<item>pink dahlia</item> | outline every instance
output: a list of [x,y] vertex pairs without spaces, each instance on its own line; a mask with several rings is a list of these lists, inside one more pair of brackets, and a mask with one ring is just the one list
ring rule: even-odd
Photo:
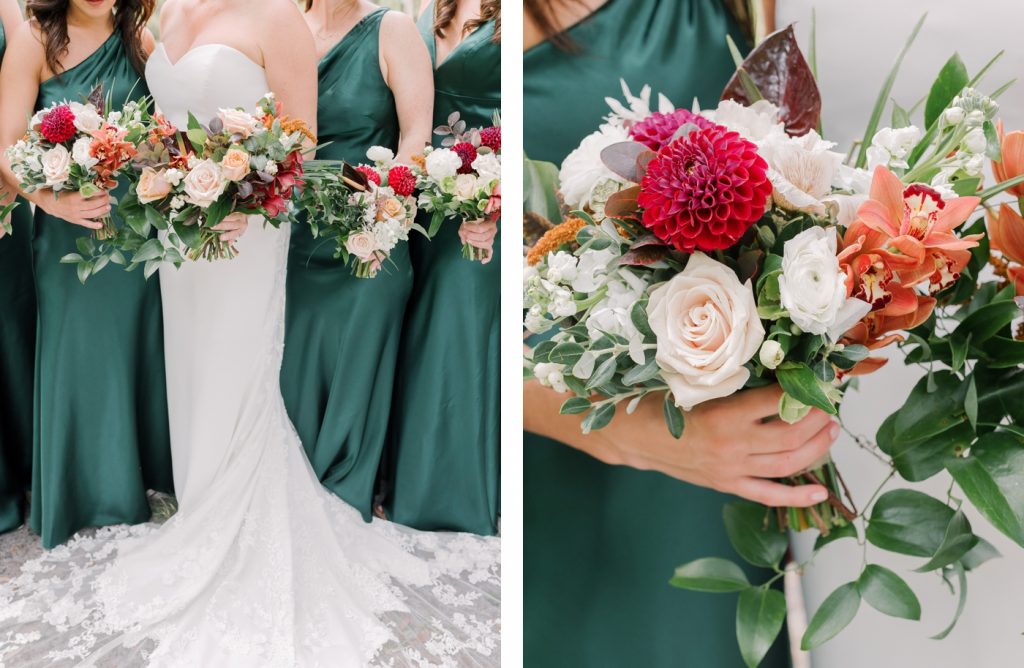
[[68,105],[59,105],[42,117],[40,131],[47,141],[57,144],[66,142],[75,137],[74,114]]
[[715,124],[702,116],[692,113],[684,109],[678,109],[671,113],[656,112],[636,123],[630,129],[630,135],[632,139],[647,146],[656,152],[670,142],[675,134],[684,124],[691,123],[702,129],[712,128]]
[[467,174],[472,172],[472,164],[477,157],[477,151],[473,144],[468,142],[461,142],[454,145],[451,149],[462,159],[462,164],[458,171],[461,174]]
[[354,169],[365,176],[368,182],[371,182],[379,186],[382,183],[381,176],[377,170],[372,167],[365,165],[359,165]]
[[402,197],[406,197],[410,195],[414,192],[416,184],[416,179],[409,167],[402,165],[397,165],[390,168],[388,175],[388,185],[394,190],[395,194]]
[[501,148],[501,130],[500,126],[491,126],[480,131],[481,144],[489,148],[495,152],[499,152]]
[[722,126],[715,126],[699,129],[664,146],[650,162],[642,180],[638,203],[643,210],[642,223],[660,239],[685,252],[721,250],[733,246],[764,212],[773,189],[767,175],[768,166],[754,144]]

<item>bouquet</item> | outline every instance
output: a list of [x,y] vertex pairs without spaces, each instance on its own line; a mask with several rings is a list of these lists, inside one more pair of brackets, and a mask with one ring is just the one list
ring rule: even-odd
[[[680,566],[671,583],[685,589],[740,592],[736,633],[746,665],[759,665],[785,619],[785,598],[770,585],[782,576],[788,529],[818,531],[815,551],[842,538],[925,559],[920,568],[957,582],[963,606],[966,573],[994,555],[994,548],[974,534],[957,498],[966,497],[993,526],[1024,547],[1024,335],[1014,324],[1023,313],[1024,219],[1007,203],[987,217],[978,208],[1023,182],[1022,133],[1000,137],[995,100],[1003,89],[983,95],[957,55],[944,65],[924,105],[923,123],[915,126],[908,111],[893,103],[891,126],[878,129],[896,71],[880,94],[862,143],[847,158],[819,135],[820,98],[812,67],[801,55],[791,27],[771,35],[742,62],[715,109],[678,109],[663,97],[652,112],[649,87],[636,98],[623,86],[626,104],[609,99],[612,113],[557,169],[550,164],[526,162],[527,224],[545,230],[526,257],[524,292],[526,329],[556,334],[527,353],[527,374],[567,395],[560,412],[581,415],[583,432],[605,427],[622,405],[630,413],[647,394],[663,395],[666,427],[678,439],[685,429],[685,412],[703,402],[772,382],[782,386],[778,418],[795,423],[813,407],[837,415],[845,392],[886,362],[875,353],[895,343],[906,363],[922,365],[928,373],[879,429],[874,443],[860,442],[885,463],[885,482],[858,513],[831,458],[785,481],[792,484],[821,483],[831,492],[827,501],[808,509],[767,508],[746,502],[727,504],[724,519],[731,541],[744,560],[777,571],[767,583],[751,584],[736,564],[717,557]],[[859,574],[823,601],[802,638],[803,649],[814,648],[840,632],[863,602],[897,618],[920,619],[920,605],[910,587],[892,570],[866,561]],[[909,489],[882,490],[895,477],[917,483],[946,470],[963,494],[940,499]],[[1000,182],[983,190],[983,167],[992,160]],[[557,175],[561,200],[545,187]]]
[[[117,186],[117,177],[137,154],[137,147],[145,132],[143,117],[148,101],[129,101],[122,110],[112,110],[109,96],[105,97],[101,84],[92,91],[85,103],[63,101],[38,111],[31,119],[25,136],[6,150],[13,170],[20,182],[21,189],[30,193],[43,188],[50,188],[56,197],[61,192],[77,192],[88,198]],[[117,232],[109,216],[103,219],[103,227],[93,234],[96,239],[102,240],[112,238]]]
[[335,257],[342,258],[346,264],[351,263],[353,274],[360,278],[374,278],[398,243],[408,240],[410,231],[415,229],[426,236],[426,230],[414,222],[417,211],[415,192],[417,178],[409,166],[396,163],[394,153],[386,147],[375,146],[367,151],[367,157],[374,165],[362,164],[354,168],[334,161],[309,161],[304,165],[306,186],[296,200],[297,206],[305,212],[314,238],[333,238],[336,243]]
[[[493,126],[481,129],[467,129],[465,121],[459,119],[458,111],[448,118],[448,124],[435,129],[434,133],[444,137],[441,149],[428,147],[419,163],[417,184],[420,190],[419,205],[423,210],[433,213],[428,235],[434,236],[445,218],[453,218],[477,224],[487,218],[500,218],[501,200],[500,191],[501,165],[500,160],[501,138],[500,120],[496,115]],[[463,257],[472,260],[483,260],[480,250],[468,244],[463,244]]]

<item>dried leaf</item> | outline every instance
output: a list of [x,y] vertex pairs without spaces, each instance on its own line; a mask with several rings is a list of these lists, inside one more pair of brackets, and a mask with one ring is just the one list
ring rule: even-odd
[[638,159],[644,153],[649,151],[646,146],[637,142],[627,141],[612,144],[601,151],[601,161],[614,173],[631,182],[639,183],[638,168]]
[[612,218],[631,218],[636,217],[639,209],[637,198],[640,192],[640,186],[636,186],[617,192],[610,196],[605,205],[605,216]]
[[668,247],[663,245],[646,245],[639,248],[635,246],[618,259],[619,265],[640,266],[646,266],[662,260],[669,252]]
[[657,153],[649,150],[640,154],[636,159],[637,182],[639,183],[647,173],[647,169],[650,162],[657,157]]
[[[756,86],[762,97],[779,107],[781,119],[785,124],[788,134],[796,136],[803,135],[818,126],[821,110],[821,100],[819,90],[812,72],[799,48],[793,29],[791,25],[770,35],[759,45],[753,49],[744,61],[742,67]],[[753,100],[743,84],[742,78],[738,72],[729,80],[721,99],[730,99],[743,104],[753,104]]]

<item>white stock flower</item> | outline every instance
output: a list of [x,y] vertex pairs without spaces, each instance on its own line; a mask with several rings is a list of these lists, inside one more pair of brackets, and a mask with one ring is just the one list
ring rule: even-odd
[[987,141],[983,128],[974,128],[968,132],[962,141],[962,146],[965,151],[972,154],[983,154],[987,146]]
[[609,248],[601,250],[587,250],[579,257],[576,276],[572,279],[572,289],[578,292],[591,293],[596,291],[607,283],[610,265],[619,256]]
[[701,253],[695,253],[690,257],[684,270],[651,292],[648,309],[649,323],[657,338],[657,362],[678,406],[687,410],[705,401],[730,395],[743,387],[751,374],[744,365],[757,354],[765,334],[760,320],[750,282],[741,283],[731,269]]
[[184,173],[180,169],[171,168],[166,171],[164,176],[168,183],[173,187],[177,187],[181,182],[184,177]]
[[47,186],[54,187],[61,186],[66,182],[70,175],[71,157],[67,149],[62,144],[57,144],[43,154],[41,161],[42,171]]
[[564,380],[565,365],[543,362],[539,362],[534,365],[533,373],[541,385],[549,387],[560,393],[564,393],[570,391]]
[[548,254],[546,261],[547,266],[546,277],[551,281],[557,283],[571,284],[577,275],[577,266],[578,262],[576,257],[570,253],[563,251]]
[[779,108],[766,100],[760,100],[749,106],[743,105],[731,100],[723,100],[715,110],[704,110],[701,114],[714,122],[738,133],[745,138],[758,144],[769,139],[786,136],[784,124],[779,121]]
[[785,243],[779,286],[782,306],[787,310],[791,319],[804,332],[815,334],[826,334],[834,341],[870,311],[870,305],[858,299],[847,298],[845,273],[841,270],[837,257],[837,234],[834,228],[813,227],[797,235]]
[[370,161],[383,166],[389,166],[394,159],[395,155],[391,149],[381,146],[372,146],[367,151],[366,156]]
[[629,140],[628,132],[625,128],[606,123],[601,125],[599,129],[585,138],[578,147],[567,156],[560,167],[559,176],[560,188],[565,202],[570,208],[583,209],[589,205],[595,189],[609,181],[620,183],[625,182],[622,178],[606,167],[601,159],[601,152],[609,146]]
[[75,102],[70,102],[69,106],[74,116],[74,125],[77,130],[87,133],[99,130],[103,123],[103,119],[91,104],[87,105]]
[[773,186],[773,201],[785,210],[806,212],[821,216],[826,214],[825,198],[830,194],[843,156],[831,149],[835,144],[824,140],[813,130],[802,137],[774,136],[768,138],[761,144],[759,152],[769,164],[768,176]]
[[462,164],[462,160],[460,156],[450,149],[443,148],[436,149],[428,153],[425,158],[425,166],[427,174],[430,178],[438,181],[450,177],[454,177]]
[[895,129],[886,127],[876,132],[867,151],[868,167],[871,172],[878,165],[895,168],[908,168],[906,158],[921,139],[922,135],[921,130],[915,126],[911,126]]
[[856,218],[857,211],[862,203],[867,200],[871,181],[871,173],[864,169],[851,167],[841,164],[836,172],[833,187],[838,192],[834,192],[826,198],[826,204],[832,211],[838,224],[843,227],[849,226]]
[[943,113],[943,122],[948,125],[958,125],[964,120],[965,116],[964,110],[957,106],[949,106]]
[[99,160],[91,155],[90,151],[93,139],[90,137],[79,137],[74,143],[72,147],[72,157],[75,163],[87,170],[98,164]]
[[643,346],[643,336],[632,322],[631,311],[635,303],[641,299],[647,287],[645,282],[627,269],[621,269],[612,275],[607,284],[608,290],[606,296],[591,309],[590,314],[585,323],[591,340],[597,340],[605,333],[625,337],[629,343],[629,354],[634,363],[642,365],[645,361]]

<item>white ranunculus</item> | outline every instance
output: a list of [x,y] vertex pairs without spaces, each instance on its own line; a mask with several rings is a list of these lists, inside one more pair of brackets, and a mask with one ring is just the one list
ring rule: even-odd
[[41,162],[43,175],[47,186],[54,187],[60,186],[64,184],[70,176],[71,156],[67,149],[62,145],[58,144],[44,153]]
[[760,348],[759,355],[759,360],[763,366],[769,369],[775,369],[784,361],[785,354],[780,343],[775,340],[770,339],[764,341]]
[[778,279],[782,306],[787,310],[791,319],[804,332],[815,334],[827,334],[834,340],[854,324],[870,310],[870,305],[860,300],[847,298],[846,275],[841,269],[837,257],[837,237],[835,228],[812,227],[784,243],[782,274]]
[[714,122],[738,133],[747,139],[759,144],[764,141],[771,139],[785,136],[785,125],[779,121],[779,108],[766,100],[760,100],[749,106],[743,105],[731,100],[723,100],[715,110],[706,110],[701,113]]
[[194,165],[190,165],[190,169],[183,179],[183,189],[187,200],[192,204],[203,208],[207,208],[216,201],[223,193],[228,182],[223,176],[219,165],[210,159],[196,161]]
[[372,162],[386,166],[391,164],[395,156],[394,152],[389,148],[381,146],[372,146],[367,150],[366,157]]
[[629,140],[628,132],[625,128],[605,123],[598,130],[585,138],[578,147],[565,158],[559,172],[560,187],[565,202],[570,208],[583,209],[590,205],[595,190],[609,181],[623,183],[623,179],[606,167],[601,159],[601,153],[606,147]]
[[831,150],[835,144],[824,140],[814,130],[801,137],[776,136],[765,139],[758,151],[770,165],[768,174],[773,186],[773,201],[781,208],[792,211],[801,211],[822,216],[826,214],[825,198],[831,193],[832,186],[843,159],[842,155]]
[[103,123],[103,119],[92,105],[87,105],[75,102],[70,102],[69,106],[74,116],[74,125],[77,130],[88,133],[99,130]]
[[454,177],[459,169],[462,165],[462,160],[460,156],[450,149],[441,148],[433,150],[426,155],[425,162],[425,166],[428,176],[432,179],[439,181],[445,178]]
[[895,168],[908,168],[906,158],[921,139],[922,134],[920,129],[913,125],[897,129],[889,128],[883,128],[875,134],[867,153],[869,171],[873,171],[876,166],[880,165]]
[[749,371],[744,365],[757,354],[765,335],[757,310],[750,282],[741,283],[731,269],[701,253],[695,253],[689,259],[685,270],[651,291],[648,311],[649,323],[657,338],[657,362],[678,406],[687,410],[705,401],[730,395],[743,387],[749,377]]
[[466,200],[473,199],[478,190],[476,176],[472,174],[460,174],[455,177],[454,193],[459,199]]
[[72,147],[72,157],[75,163],[88,170],[97,164],[99,160],[91,155],[90,151],[93,139],[89,137],[80,137],[74,143]]
[[544,362],[537,362],[534,367],[533,372],[541,385],[553,388],[556,392],[563,393],[568,392],[569,388],[564,381],[564,373],[565,369],[564,365]]
[[628,269],[620,269],[609,278],[607,285],[608,290],[605,298],[593,306],[585,323],[591,340],[597,340],[604,334],[611,334],[625,337],[629,342],[629,355],[637,365],[645,363],[643,344],[643,336],[632,322],[631,311],[635,303],[641,299],[648,285]]
[[572,280],[572,287],[575,291],[587,293],[595,292],[607,283],[610,264],[619,257],[617,253],[608,248],[601,250],[588,250],[580,256],[577,267],[577,274]]
[[480,154],[470,166],[479,174],[480,181],[486,185],[501,178],[501,165],[500,158],[492,152]]

